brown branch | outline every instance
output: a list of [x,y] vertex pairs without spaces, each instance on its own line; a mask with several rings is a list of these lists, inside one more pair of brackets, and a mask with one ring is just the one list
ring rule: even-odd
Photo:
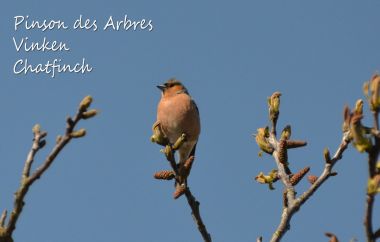
[[379,121],[378,114],[378,110],[376,110],[372,112],[374,121],[374,129],[378,131],[379,129]]
[[[280,223],[276,231],[272,236],[271,242],[275,242],[279,241],[290,227],[290,221],[295,212],[297,212],[300,208],[314,193],[332,174],[332,169],[336,162],[341,159],[344,151],[347,147],[350,141],[348,140],[349,134],[347,131],[343,136],[341,143],[338,148],[331,160],[327,163],[326,161],[324,169],[322,173],[312,186],[300,196],[292,202],[290,202],[289,198],[292,198],[288,195],[288,206],[283,208],[283,210]],[[286,186],[288,185],[286,180],[283,180],[283,182]],[[278,163],[277,159],[276,161],[277,165]]]
[[374,238],[375,240],[380,238],[380,228],[378,229],[377,230],[374,234]]
[[25,163],[22,175],[22,180],[24,180],[28,178],[30,174],[31,167],[34,160],[34,157],[35,155],[42,146],[43,143],[40,143],[42,138],[44,138],[47,134],[48,133],[44,132],[41,133],[39,129],[40,129],[39,124],[35,125],[33,129],[34,135],[34,137],[32,145],[30,152],[29,152],[26,160]]
[[37,168],[33,174],[27,179],[27,183],[33,184],[33,182],[40,178],[40,177],[50,166],[53,162],[54,160],[60,152],[72,138],[71,134],[73,131],[76,125],[79,121],[81,118],[81,113],[79,110],[78,112],[71,123],[70,118],[67,119],[67,126],[65,134],[56,144],[52,151],[47,157],[41,166]]
[[291,183],[289,176],[287,173],[284,165],[280,158],[279,154],[280,152],[279,142],[276,138],[274,134],[271,134],[268,140],[272,147],[274,147],[274,151],[272,155],[275,160],[277,167],[279,176],[286,189],[287,197],[287,202],[288,204],[292,204],[295,198],[295,192],[294,187]]
[[[373,179],[377,174],[376,164],[380,151],[380,139],[378,135],[379,131],[378,109],[377,109],[371,113],[373,113],[373,120],[374,126],[371,130],[374,137],[375,143],[373,147],[368,151],[368,173],[369,179]],[[372,242],[376,241],[377,235],[376,237],[376,232],[374,234],[373,229],[372,218],[374,202],[376,193],[367,192],[367,195],[365,207],[364,224],[367,240],[367,241]]]
[[[25,204],[24,200],[27,193],[33,183],[42,176],[44,172],[48,169],[63,148],[69,143],[72,138],[76,138],[83,137],[85,134],[84,130],[74,131],[76,125],[80,120],[95,116],[96,112],[94,109],[87,112],[87,109],[90,105],[92,101],[92,97],[88,96],[81,101],[78,111],[73,120],[70,118],[67,119],[67,125],[65,135],[57,141],[55,146],[40,167],[39,167],[30,175],[33,162],[36,154],[46,143],[46,141],[42,139],[48,134],[46,132],[42,132],[39,125],[35,125],[33,129],[34,137],[31,149],[28,154],[22,174],[20,186],[15,194],[13,211],[11,211],[7,225],[4,229],[4,234],[0,235],[0,241],[3,242],[13,241],[12,235],[16,228],[16,224]],[[0,220],[0,221],[4,225],[6,217],[6,213],[4,213]]]
[[277,176],[282,182],[285,188],[283,199],[284,204],[280,224],[279,224],[270,241],[275,242],[279,241],[290,228],[290,221],[292,217],[300,208],[314,193],[330,176],[336,175],[336,173],[331,171],[336,162],[341,159],[344,151],[347,147],[350,141],[350,132],[347,127],[351,117],[349,109],[346,106],[344,114],[345,125],[342,140],[332,159],[328,150],[324,150],[325,166],[323,172],[319,177],[311,177],[312,184],[309,189],[297,198],[294,186],[298,183],[309,170],[308,166],[296,174],[293,175],[289,167],[287,149],[301,147],[307,144],[305,141],[300,141],[290,140],[291,132],[291,128],[288,124],[283,130],[278,141],[276,137],[276,126],[280,111],[280,99],[281,93],[275,92],[268,98],[269,114],[269,118],[271,122],[271,133],[267,134],[263,128],[259,129],[256,137],[256,141],[262,151],[268,150],[272,152],[266,152],[272,155],[275,161],[277,168]]
[[372,219],[372,215],[374,200],[374,195],[372,194],[367,194],[366,204],[365,213],[364,223],[367,240],[369,242],[373,242],[376,240],[375,236],[373,232]]
[[192,212],[192,216],[196,224],[198,229],[202,236],[204,241],[207,242],[211,242],[211,236],[208,232],[206,227],[205,224],[204,224],[200,214],[199,207],[200,204],[192,194],[189,187],[187,187],[185,193],[188,203],[191,208]]
[[373,135],[374,137],[379,138],[380,138],[380,131],[376,129],[369,129],[368,132],[369,133]]
[[[177,164],[174,155],[174,151],[177,150],[184,141],[186,135],[182,135],[172,147],[169,143],[165,148],[164,152],[169,163],[173,170],[175,174],[175,179],[176,185],[180,185],[184,184],[186,187],[177,194],[177,189],[175,195],[175,199],[184,194],[185,194],[189,205],[192,211],[192,216],[194,221],[197,226],[198,230],[202,236],[203,240],[206,242],[212,242],[211,236],[208,232],[206,227],[201,217],[199,209],[200,204],[192,194],[187,184],[187,177],[191,171],[188,170],[185,178],[181,173],[180,170],[182,170],[180,166],[185,164]],[[194,157],[192,156],[184,163],[191,163],[193,161]],[[189,169],[191,169],[191,164],[190,165]]]

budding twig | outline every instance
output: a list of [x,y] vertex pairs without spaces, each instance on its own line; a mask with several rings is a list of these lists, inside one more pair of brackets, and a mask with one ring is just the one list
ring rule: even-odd
[[[177,164],[175,159],[174,152],[182,145],[186,138],[186,134],[182,134],[177,140],[174,145],[166,144],[166,145],[163,151],[174,173],[174,177],[176,185],[176,190],[174,194],[175,199],[179,198],[181,195],[185,194],[188,203],[192,211],[192,216],[195,223],[202,237],[205,242],[212,242],[211,236],[208,232],[206,227],[201,217],[199,207],[200,204],[192,194],[188,186],[187,182],[187,178],[190,173],[191,168],[194,157],[190,156],[183,164]],[[168,171],[163,172],[159,172],[155,174],[155,177],[166,177]],[[159,137],[154,137],[154,139],[161,138]]]
[[[36,154],[47,142],[43,139],[46,137],[47,133],[41,130],[40,126],[38,124],[33,127],[33,132],[34,136],[32,146],[27,156],[23,170],[20,185],[15,194],[14,205],[9,217],[8,222],[2,234],[0,234],[0,242],[13,242],[12,235],[16,228],[16,224],[25,204],[24,200],[27,193],[32,184],[43,175],[43,174],[50,166],[63,148],[69,143],[72,138],[72,133],[78,131],[73,131],[76,125],[83,117],[83,113],[86,112],[92,101],[92,97],[88,96],[84,98],[79,107],[77,113],[73,119],[69,118],[67,119],[67,123],[65,135],[58,141],[43,163],[31,174],[32,165]],[[1,227],[4,227],[7,214],[5,209],[0,219],[0,223]]]
[[[292,217],[300,208],[314,193],[329,177],[337,174],[331,170],[336,162],[341,159],[344,151],[347,147],[350,141],[349,135],[350,135],[349,126],[343,134],[342,141],[333,157],[330,157],[329,151],[325,150],[324,154],[325,162],[325,166],[322,174],[318,177],[311,175],[308,179],[311,184],[310,188],[298,197],[296,197],[295,186],[306,174],[309,170],[309,167],[306,167],[295,174],[290,171],[287,152],[287,149],[301,147],[307,144],[305,141],[300,141],[290,140],[291,132],[290,124],[283,129],[279,141],[276,137],[276,126],[280,111],[279,109],[280,101],[280,92],[276,92],[268,99],[269,111],[269,115],[272,126],[271,129],[272,131],[268,136],[267,132],[261,131],[265,129],[258,129],[258,134],[256,137],[256,141],[259,145],[260,149],[273,156],[277,167],[277,176],[279,177],[285,188],[284,195],[284,205],[280,223],[277,228],[270,241],[275,242],[279,241],[290,227],[290,221]],[[348,108],[345,116],[345,121],[349,122],[351,118]],[[262,183],[263,183],[262,179],[255,179]]]
[[[367,98],[370,108],[372,112],[373,120],[373,128],[368,128],[374,140],[374,144],[371,148],[366,150],[368,154],[368,180],[371,181],[375,181],[377,177],[380,176],[380,169],[377,169],[376,165],[380,152],[379,118],[380,104],[380,75],[375,74],[372,79],[364,84],[364,93]],[[375,188],[369,189],[372,184],[368,182],[367,188],[367,192],[365,205],[364,224],[367,240],[369,242],[375,242],[380,236],[380,228],[374,232],[372,220],[373,214],[373,210],[375,197],[377,193],[376,191],[379,186],[379,183],[375,182]],[[375,191],[370,191],[374,189]]]

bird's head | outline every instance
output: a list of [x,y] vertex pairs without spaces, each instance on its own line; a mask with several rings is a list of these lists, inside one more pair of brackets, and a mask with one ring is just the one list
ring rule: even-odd
[[165,97],[172,96],[177,94],[184,93],[188,94],[188,92],[184,85],[178,80],[173,78],[171,79],[168,80],[168,81],[161,85],[158,85],[157,88],[158,88],[162,91],[162,95]]

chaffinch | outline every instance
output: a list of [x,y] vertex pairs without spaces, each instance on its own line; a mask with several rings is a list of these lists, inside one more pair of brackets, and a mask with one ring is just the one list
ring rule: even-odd
[[200,122],[199,111],[196,104],[189,94],[184,85],[179,81],[175,79],[169,79],[166,83],[156,86],[162,91],[161,98],[158,104],[157,111],[157,120],[153,126],[153,129],[156,143],[163,145],[169,143],[173,145],[182,134],[186,134],[185,142],[181,145],[178,151],[179,153],[179,165],[183,165],[184,163],[189,157],[194,155],[196,146],[200,132]]

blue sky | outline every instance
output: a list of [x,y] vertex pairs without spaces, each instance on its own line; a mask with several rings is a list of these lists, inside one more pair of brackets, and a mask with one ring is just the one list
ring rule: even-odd
[[[362,83],[380,68],[379,16],[380,2],[347,0],[331,1],[197,1],[186,2],[165,0],[161,1],[44,1],[4,1],[0,10],[0,65],[0,108],[2,112],[0,151],[2,175],[0,179],[1,208],[12,209],[13,192],[17,189],[23,165],[31,144],[33,124],[38,123],[49,133],[47,147],[37,155],[37,163],[42,160],[54,143],[55,137],[64,131],[65,117],[73,113],[82,97],[89,94],[94,97],[93,106],[101,111],[100,116],[79,124],[89,132],[86,138],[73,141],[29,192],[14,237],[17,242],[56,242],[79,241],[104,242],[201,241],[184,198],[172,200],[173,183],[153,180],[152,173],[169,167],[158,146],[149,142],[160,92],[155,86],[172,77],[182,80],[197,103],[201,114],[202,131],[197,149],[197,156],[189,181],[193,193],[201,203],[201,213],[214,242],[253,241],[261,234],[268,241],[280,221],[282,189],[279,183],[272,192],[252,179],[261,171],[267,172],[275,167],[270,156],[258,157],[258,149],[252,136],[256,129],[268,124],[266,98],[276,91],[283,92],[279,128],[291,123],[294,138],[308,140],[308,147],[288,152],[293,171],[311,165],[311,173],[319,175],[323,168],[323,149],[336,150],[341,138],[342,111],[345,104],[352,105],[362,96]],[[364,241],[363,218],[367,170],[365,156],[350,148],[335,168],[339,175],[328,180],[293,218],[290,230],[282,241],[327,241],[323,234],[326,230],[336,233],[343,242],[355,238]],[[36,29],[14,31],[14,16],[23,15],[35,20],[60,19],[70,24],[82,14],[86,18],[96,19],[101,27],[111,15],[121,21],[126,13],[132,19],[152,19],[154,31],[95,31],[56,30],[42,32]],[[14,75],[11,69],[17,60],[26,58],[34,63],[42,63],[58,57],[66,63],[80,62],[83,57],[94,67],[89,74],[59,74],[54,79],[45,74]],[[11,37],[65,41],[70,47],[70,52],[16,52]],[[304,181],[296,187],[301,194],[309,185]],[[380,203],[376,201],[374,219],[378,218]],[[367,116],[366,125],[372,121]],[[374,227],[380,226],[378,219]]]

